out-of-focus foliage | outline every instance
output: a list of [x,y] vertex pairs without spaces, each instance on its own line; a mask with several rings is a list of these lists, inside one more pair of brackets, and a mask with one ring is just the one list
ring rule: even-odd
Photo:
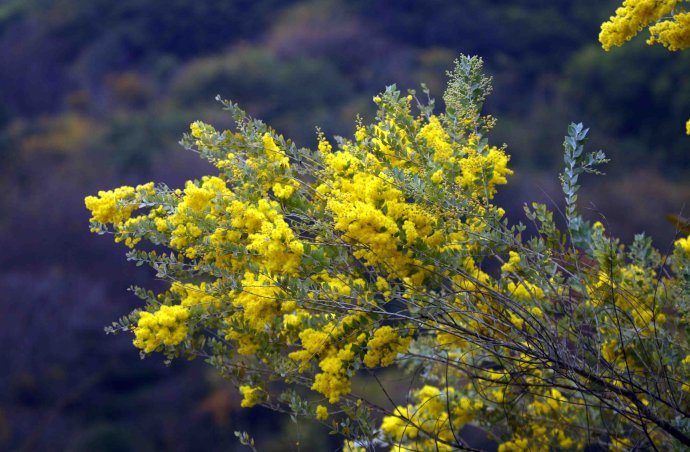
[[[274,123],[283,130],[292,130],[300,141],[306,141],[313,135],[313,131],[305,132],[302,121],[312,121],[329,130],[337,129],[343,120],[327,113],[326,106],[331,106],[336,110],[352,97],[353,91],[349,80],[327,60],[318,60],[300,56],[285,60],[260,47],[241,47],[228,56],[212,57],[196,61],[185,68],[176,78],[171,87],[171,94],[182,110],[209,104],[208,100],[220,96],[246,101],[247,107],[252,113],[271,117]],[[291,104],[299,106],[294,110],[287,107]],[[300,123],[295,122],[295,118],[300,118]]]
[[[311,131],[300,130],[309,121],[278,117],[298,96],[306,104],[338,105],[338,114],[325,115],[323,108],[305,108],[305,112],[321,111],[309,117],[329,132],[345,133],[355,112],[370,112],[364,93],[378,90],[396,72],[401,86],[412,86],[427,69],[450,63],[435,63],[428,58],[429,52],[466,52],[482,54],[501,89],[487,107],[504,112],[505,124],[496,131],[501,138],[511,123],[525,131],[524,143],[516,143],[517,162],[522,165],[553,166],[558,158],[535,154],[533,148],[554,138],[544,131],[558,129],[552,110],[581,111],[598,124],[599,119],[631,125],[606,131],[606,139],[625,135],[639,143],[634,156],[642,159],[651,145],[659,164],[686,165],[672,158],[681,153],[682,143],[653,139],[643,128],[650,120],[662,122],[677,110],[687,109],[680,94],[676,106],[631,120],[628,111],[643,111],[646,101],[632,89],[618,101],[627,107],[605,114],[595,106],[579,104],[580,89],[603,89],[615,84],[591,85],[580,77],[603,57],[572,58],[588,45],[613,5],[594,1],[542,3],[523,0],[515,2],[396,2],[288,1],[266,0],[251,2],[129,1],[119,2],[72,0],[11,2],[4,6],[6,20],[0,23],[0,59],[6,63],[0,70],[0,124],[21,115],[63,111],[73,106],[106,115],[123,104],[136,108],[150,108],[159,102],[200,107],[217,94],[242,100],[234,93],[245,93],[248,111],[263,117],[298,140],[306,139]],[[205,65],[205,78],[198,90],[188,86],[176,98],[178,83]],[[655,64],[639,64],[635,70],[651,78]],[[245,65],[253,74],[237,79],[228,74]],[[265,108],[252,93],[260,89],[271,108]],[[685,63],[675,63],[668,77],[680,72]],[[430,87],[440,89],[441,83],[430,78]],[[579,88],[562,91],[560,85]],[[542,95],[547,103],[534,103]],[[551,110],[550,114],[539,114],[540,109]],[[254,43],[238,45],[239,39]],[[570,99],[560,102],[564,92]]]
[[[690,80],[687,76],[687,69],[690,64],[690,53],[670,54],[663,49],[646,47],[639,39],[622,48],[604,55],[594,44],[579,51],[566,66],[565,88],[572,97],[579,100],[579,106],[588,118],[595,118],[608,133],[627,138],[625,142],[625,151],[620,157],[633,164],[653,163],[660,167],[674,168],[674,162],[684,166],[687,159],[688,139],[684,134],[684,119],[690,111]],[[650,74],[649,68],[654,68],[654,74]]]

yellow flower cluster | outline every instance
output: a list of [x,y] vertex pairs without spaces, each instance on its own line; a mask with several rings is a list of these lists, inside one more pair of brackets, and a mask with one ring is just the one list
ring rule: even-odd
[[344,317],[336,324],[329,322],[319,330],[309,328],[305,329],[299,334],[302,350],[296,351],[289,354],[289,358],[300,363],[300,373],[308,370],[313,359],[317,358],[321,372],[315,375],[314,382],[311,388],[329,398],[329,403],[337,403],[343,395],[349,394],[351,390],[351,382],[347,372],[348,366],[352,363],[356,356],[353,350],[353,346],[362,345],[366,340],[366,333],[361,333],[354,337],[350,337],[346,331],[352,328],[355,323],[361,321],[365,318],[361,312]]
[[463,188],[470,189],[475,196],[482,197],[487,200],[492,198],[496,191],[496,185],[507,184],[507,176],[513,174],[513,171],[508,168],[509,157],[504,150],[494,147],[488,147],[480,152],[475,148],[470,146],[465,148],[467,155],[459,163],[461,170],[461,175],[456,177],[456,183]]
[[411,278],[411,282],[418,283],[423,279],[426,272],[409,252],[402,251],[406,245],[412,245],[418,239],[430,246],[438,246],[442,239],[442,234],[433,229],[437,222],[436,217],[419,206],[407,202],[402,191],[395,187],[390,177],[385,172],[375,170],[381,163],[374,155],[368,153],[367,162],[373,167],[365,167],[353,150],[345,150],[327,154],[324,159],[327,166],[326,180],[333,179],[331,183],[320,185],[316,190],[327,199],[326,206],[333,216],[335,230],[342,232],[344,241],[354,246],[354,256],[363,260],[371,265],[385,264],[389,272],[403,278]]
[[322,359],[319,363],[321,372],[315,375],[314,382],[311,388],[312,389],[328,397],[330,403],[337,403],[341,396],[349,394],[351,390],[351,382],[347,372],[347,364],[353,360],[355,356],[350,344],[343,349],[341,349],[333,356],[328,356]]
[[142,350],[146,353],[150,353],[156,350],[160,345],[173,346],[177,345],[185,339],[187,335],[188,329],[186,322],[189,318],[190,313],[185,307],[177,305],[178,306],[161,306],[159,310],[154,313],[146,312],[141,312],[138,323],[134,330],[135,338],[133,342],[134,346]]
[[191,259],[195,258],[203,248],[201,244],[205,230],[204,223],[211,224],[224,214],[228,204],[235,196],[223,179],[215,177],[204,177],[200,184],[188,181],[183,192],[179,192],[180,200],[172,214],[166,217],[159,217],[154,220],[158,231],[164,233],[170,232],[170,247],[184,252]]
[[203,282],[197,285],[190,283],[182,283],[175,281],[172,285],[170,291],[180,297],[181,305],[188,308],[197,307],[202,307],[205,311],[210,307],[219,307],[220,303],[219,299],[214,296],[210,292],[215,290],[214,285]]
[[[282,292],[271,278],[263,274],[257,275],[247,271],[242,281],[242,290],[232,300],[232,305],[242,308],[243,316],[242,317],[253,330],[261,330],[276,318],[281,309],[279,297]],[[294,301],[283,304],[282,309],[285,313],[293,310],[295,305]]]
[[564,431],[563,427],[573,422],[572,414],[581,408],[573,404],[558,390],[554,388],[544,388],[542,394],[536,397],[525,407],[532,420],[524,429],[517,431],[507,440],[499,444],[498,450],[507,452],[514,451],[532,451],[547,452],[551,450],[566,450],[573,449],[582,450],[587,443],[581,438],[575,439]]
[[269,162],[275,163],[284,168],[289,166],[289,159],[285,153],[282,149],[278,147],[275,141],[270,133],[265,133],[262,138],[265,152],[267,158]]
[[395,409],[393,414],[384,417],[381,426],[382,433],[389,442],[396,445],[401,450],[412,450],[423,451],[427,450],[448,451],[457,450],[451,445],[458,430],[473,420],[477,413],[484,409],[484,404],[479,400],[472,401],[467,397],[459,395],[453,387],[447,387],[442,390],[434,386],[426,385],[413,394],[416,405],[399,406]]
[[442,126],[438,117],[433,114],[429,119],[428,123],[422,127],[417,135],[417,139],[421,139],[425,141],[428,146],[433,149],[433,161],[438,163],[449,162],[453,162],[457,159],[450,138],[445,130]]
[[671,12],[680,0],[625,0],[622,5],[616,10],[616,14],[606,22],[602,24],[599,36],[599,40],[603,47],[607,51],[614,46],[620,46],[627,41],[631,39],[651,23],[660,19]]
[[286,182],[287,183],[275,182],[272,187],[272,191],[277,198],[285,199],[290,198],[295,191],[299,188],[299,182],[291,179]]
[[651,37],[647,42],[650,44],[660,44],[672,51],[684,50],[690,47],[690,13],[675,13],[671,19],[660,21],[649,27]]
[[[184,141],[217,166],[221,174],[189,182],[179,191],[151,184],[117,189],[85,199],[97,232],[112,224],[117,239],[132,247],[146,239],[157,248],[135,249],[131,256],[152,266],[172,284],[161,294],[137,292],[149,305],[134,329],[134,345],[148,353],[167,347],[166,352],[203,355],[238,383],[244,408],[274,400],[267,387],[257,383],[257,375],[280,379],[287,385],[299,384],[323,396],[323,405],[300,404],[310,416],[325,422],[332,415],[369,420],[370,408],[356,393],[353,377],[405,361],[425,378],[399,407],[392,404],[372,442],[403,450],[456,450],[460,445],[456,433],[470,423],[495,433],[499,450],[583,450],[588,444],[579,427],[611,412],[639,412],[622,391],[609,399],[606,383],[629,390],[643,387],[649,369],[670,374],[655,397],[648,397],[649,409],[661,415],[673,405],[656,402],[690,388],[681,384],[690,374],[690,354],[684,336],[690,313],[680,281],[690,259],[690,237],[678,240],[668,272],[642,241],[628,249],[607,238],[602,224],[593,224],[588,248],[572,250],[545,211],[535,217],[543,226],[529,242],[503,218],[503,210],[491,204],[495,192],[512,172],[504,149],[488,145],[484,135],[494,121],[476,117],[478,110],[456,119],[452,114],[412,116],[411,98],[390,90],[375,99],[380,108],[375,124],[358,124],[354,138],[329,142],[319,133],[317,151],[298,149],[258,121],[237,116],[237,132],[221,131],[195,121]],[[668,1],[627,0],[616,24],[626,30],[636,27],[631,15],[655,16]],[[595,372],[604,390],[598,394],[608,405],[578,389],[588,387],[587,372]],[[348,439],[377,429],[356,430],[357,423],[333,423]],[[616,436],[633,428],[616,428],[590,440],[617,443]],[[371,442],[347,441],[345,450],[361,450]],[[644,361],[661,343],[666,358]],[[565,369],[553,355],[580,371]]]
[[507,293],[517,300],[528,302],[535,300],[542,300],[544,297],[544,291],[539,287],[532,283],[523,280],[516,283],[510,280],[507,285]]
[[[590,290],[591,299],[587,301],[597,308],[606,311],[611,306],[623,311],[632,322],[630,326],[636,335],[643,337],[651,337],[666,321],[666,315],[662,312],[653,290],[655,284],[656,272],[646,270],[635,264],[630,264],[619,269],[613,276],[599,270],[597,281]],[[616,362],[615,357],[624,355],[616,341],[612,340],[602,344],[602,351],[609,362]],[[605,317],[606,324],[601,327],[602,331],[615,334],[616,329],[615,322],[611,322],[608,313]],[[639,367],[631,361],[633,355],[628,354],[627,364],[619,360],[617,364],[623,368],[627,365],[635,368]],[[684,239],[676,241],[676,246],[683,249]]]
[[501,271],[507,273],[516,272],[521,261],[520,255],[516,252],[511,250],[509,253],[509,260],[501,266]]
[[328,419],[328,408],[322,405],[318,405],[316,408],[315,413],[316,419],[319,420],[324,421]]
[[293,231],[278,211],[279,205],[274,201],[262,199],[256,205],[246,202],[234,201],[228,209],[232,217],[231,226],[236,229],[247,234],[246,249],[256,253],[258,262],[269,272],[274,273],[293,274],[297,271],[304,248],[302,243],[295,236]]
[[344,239],[353,245],[360,245],[355,252],[355,257],[364,259],[373,266],[385,262],[389,263],[395,270],[402,270],[410,262],[399,251],[398,235],[400,230],[395,220],[374,205],[378,202],[401,197],[401,193],[393,189],[381,193],[377,188],[386,186],[379,178],[365,173],[357,172],[351,180],[344,180],[342,184],[337,184],[331,191],[327,206],[334,216],[336,230],[344,232]]
[[154,193],[153,189],[154,185],[152,182],[135,187],[124,186],[114,190],[104,191],[98,191],[98,197],[88,195],[85,199],[85,206],[91,211],[92,215],[91,221],[106,224],[111,224],[118,225],[129,219],[132,213],[139,208],[141,200],[146,196]]
[[400,337],[397,331],[390,326],[384,326],[375,330],[372,338],[368,341],[367,346],[368,350],[363,359],[364,364],[372,368],[377,366],[386,367],[392,364],[398,354],[406,352],[411,342],[411,337]]
[[240,385],[239,389],[243,396],[243,400],[241,402],[241,407],[246,408],[250,408],[254,406],[258,403],[262,401],[263,390],[261,388],[253,387],[246,385]]
[[218,145],[216,137],[218,136],[214,127],[201,121],[195,121],[190,126],[191,133],[192,137],[196,138],[195,144],[199,147],[217,149]]

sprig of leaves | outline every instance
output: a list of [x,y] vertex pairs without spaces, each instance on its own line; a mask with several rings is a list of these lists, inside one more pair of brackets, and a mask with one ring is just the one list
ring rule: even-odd
[[576,204],[578,197],[577,193],[580,187],[578,183],[579,176],[584,173],[603,175],[596,167],[609,161],[602,150],[585,154],[584,149],[589,129],[584,127],[582,123],[571,123],[568,127],[568,134],[563,142],[565,167],[564,172],[560,174],[560,178],[562,189],[565,195],[565,216],[574,246],[581,246],[587,243],[590,227],[577,212]]

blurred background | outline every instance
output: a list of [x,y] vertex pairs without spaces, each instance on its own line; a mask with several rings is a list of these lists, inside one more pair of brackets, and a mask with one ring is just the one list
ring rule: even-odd
[[684,122],[690,115],[690,52],[674,54],[644,45],[644,37],[607,54],[597,44],[598,27],[615,9],[617,1],[442,0],[317,0],[0,0],[0,325],[0,450],[241,450],[232,431],[246,429],[256,436],[260,450],[318,450],[334,450],[338,443],[322,428],[258,410],[239,410],[239,396],[200,362],[176,362],[168,369],[157,355],[142,361],[128,336],[104,336],[103,327],[131,310],[138,300],[127,290],[131,283],[156,288],[152,273],[125,262],[125,248],[90,234],[83,196],[121,185],[158,181],[176,187],[213,169],[176,144],[192,120],[201,119],[222,128],[232,126],[214,95],[233,100],[303,146],[314,147],[317,124],[329,135],[352,135],[356,113],[373,120],[372,96],[393,82],[403,89],[429,85],[441,110],[446,71],[460,53],[482,55],[495,88],[485,108],[499,120],[492,139],[495,144],[507,143],[515,174],[498,198],[513,221],[523,220],[522,205],[535,199],[556,208],[562,205],[557,176],[561,165],[563,136],[570,121],[582,121],[592,129],[589,150],[603,149],[612,159],[605,178],[586,177],[579,203],[590,219],[604,220],[611,232],[629,241],[636,232],[647,231],[662,250],[669,250],[676,231],[665,215],[687,213],[690,196],[690,138],[684,134]]

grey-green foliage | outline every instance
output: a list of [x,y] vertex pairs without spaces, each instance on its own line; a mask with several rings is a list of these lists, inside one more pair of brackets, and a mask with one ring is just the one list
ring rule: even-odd
[[243,431],[235,431],[234,434],[238,439],[241,444],[250,448],[254,451],[256,451],[254,439],[247,432]]
[[564,158],[565,168],[560,177],[562,189],[565,195],[565,215],[573,242],[577,246],[585,246],[589,235],[589,226],[576,211],[577,193],[580,187],[578,181],[580,174],[589,173],[601,175],[603,173],[596,169],[596,166],[609,161],[602,150],[586,154],[584,152],[584,147],[589,129],[585,129],[582,123],[571,123],[568,128],[568,133],[564,141]]

